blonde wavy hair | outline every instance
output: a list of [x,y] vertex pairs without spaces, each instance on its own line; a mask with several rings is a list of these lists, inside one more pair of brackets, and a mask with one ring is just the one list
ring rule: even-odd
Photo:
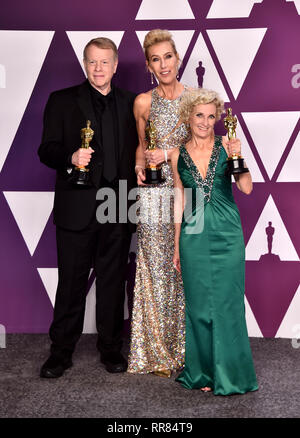
[[192,88],[185,92],[183,96],[180,103],[180,119],[187,124],[193,111],[194,107],[200,104],[215,104],[216,108],[216,121],[220,120],[223,112],[224,114],[224,102],[216,92],[212,90],[201,88]]
[[172,35],[168,30],[158,29],[153,29],[146,34],[143,45],[145,56],[147,61],[149,62],[149,48],[154,45],[163,42],[168,42],[170,43],[175,54],[178,58],[179,60],[179,56]]

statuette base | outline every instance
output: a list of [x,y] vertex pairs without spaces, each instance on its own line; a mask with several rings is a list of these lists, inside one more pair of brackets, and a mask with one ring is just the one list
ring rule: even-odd
[[146,168],[145,171],[146,178],[144,182],[144,184],[157,184],[162,183],[166,180],[161,176],[161,168]]

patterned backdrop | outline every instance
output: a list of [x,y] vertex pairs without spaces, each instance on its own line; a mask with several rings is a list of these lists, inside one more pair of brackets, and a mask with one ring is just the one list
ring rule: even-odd
[[[35,1],[10,0],[0,7],[0,185],[1,247],[0,323],[9,332],[39,333],[47,332],[51,320],[57,280],[55,233],[52,212],[55,172],[40,164],[37,153],[41,137],[43,108],[51,91],[81,83],[85,77],[82,67],[82,51],[86,42],[97,36],[109,36],[119,47],[120,61],[115,83],[136,93],[151,88],[150,76],[146,71],[141,43],[147,31],[154,28],[167,28],[172,32],[181,58],[180,79],[184,84],[216,89],[238,117],[238,136],[242,141],[244,156],[253,176],[254,189],[250,197],[233,190],[241,213],[246,247],[246,293],[245,302],[249,336],[294,337],[300,326],[299,254],[300,250],[299,214],[300,150],[299,116],[300,112],[300,0],[182,0],[86,0],[82,2],[67,0]],[[84,332],[95,332],[95,299],[94,278],[91,272],[87,301]],[[128,262],[128,275],[125,315],[127,321],[134,281],[135,237]],[[225,133],[220,122],[216,133]]]

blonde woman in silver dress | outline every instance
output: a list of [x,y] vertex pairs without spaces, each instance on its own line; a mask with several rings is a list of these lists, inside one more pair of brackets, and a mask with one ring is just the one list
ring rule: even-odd
[[[136,171],[139,188],[139,200],[142,212],[137,228],[137,262],[131,330],[131,339],[128,366],[128,373],[154,373],[163,377],[170,377],[172,371],[181,368],[184,363],[185,323],[184,296],[181,276],[174,268],[172,259],[174,248],[174,213],[170,195],[174,188],[171,166],[171,157],[174,150],[187,140],[187,131],[185,125],[179,122],[179,103],[186,88],[177,80],[180,61],[172,36],[168,31],[157,29],[149,32],[145,37],[144,46],[147,67],[153,80],[154,75],[159,86],[137,96],[134,106],[134,110],[139,136],[139,144],[136,155]],[[144,185],[146,162],[161,166],[164,182],[150,186]],[[147,142],[145,138],[145,131],[151,120],[154,124],[157,132],[156,150],[147,152]],[[164,219],[170,214],[169,220]]]

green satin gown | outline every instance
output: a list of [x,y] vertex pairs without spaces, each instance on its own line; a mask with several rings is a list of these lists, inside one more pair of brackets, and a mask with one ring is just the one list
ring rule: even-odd
[[[231,178],[225,175],[227,153],[222,145],[222,136],[216,136],[214,145],[206,177],[203,179],[185,147],[181,146],[178,161],[178,169],[184,188],[191,188],[193,215],[198,208],[203,220],[203,230],[195,234],[191,228],[194,223],[183,217],[180,239],[180,260],[186,300],[186,341],[185,368],[176,379],[187,389],[211,387],[215,395],[241,394],[258,389],[246,325],[244,301],[245,248],[239,212],[232,194]],[[198,187],[204,196],[202,207],[197,204],[195,194]]]

